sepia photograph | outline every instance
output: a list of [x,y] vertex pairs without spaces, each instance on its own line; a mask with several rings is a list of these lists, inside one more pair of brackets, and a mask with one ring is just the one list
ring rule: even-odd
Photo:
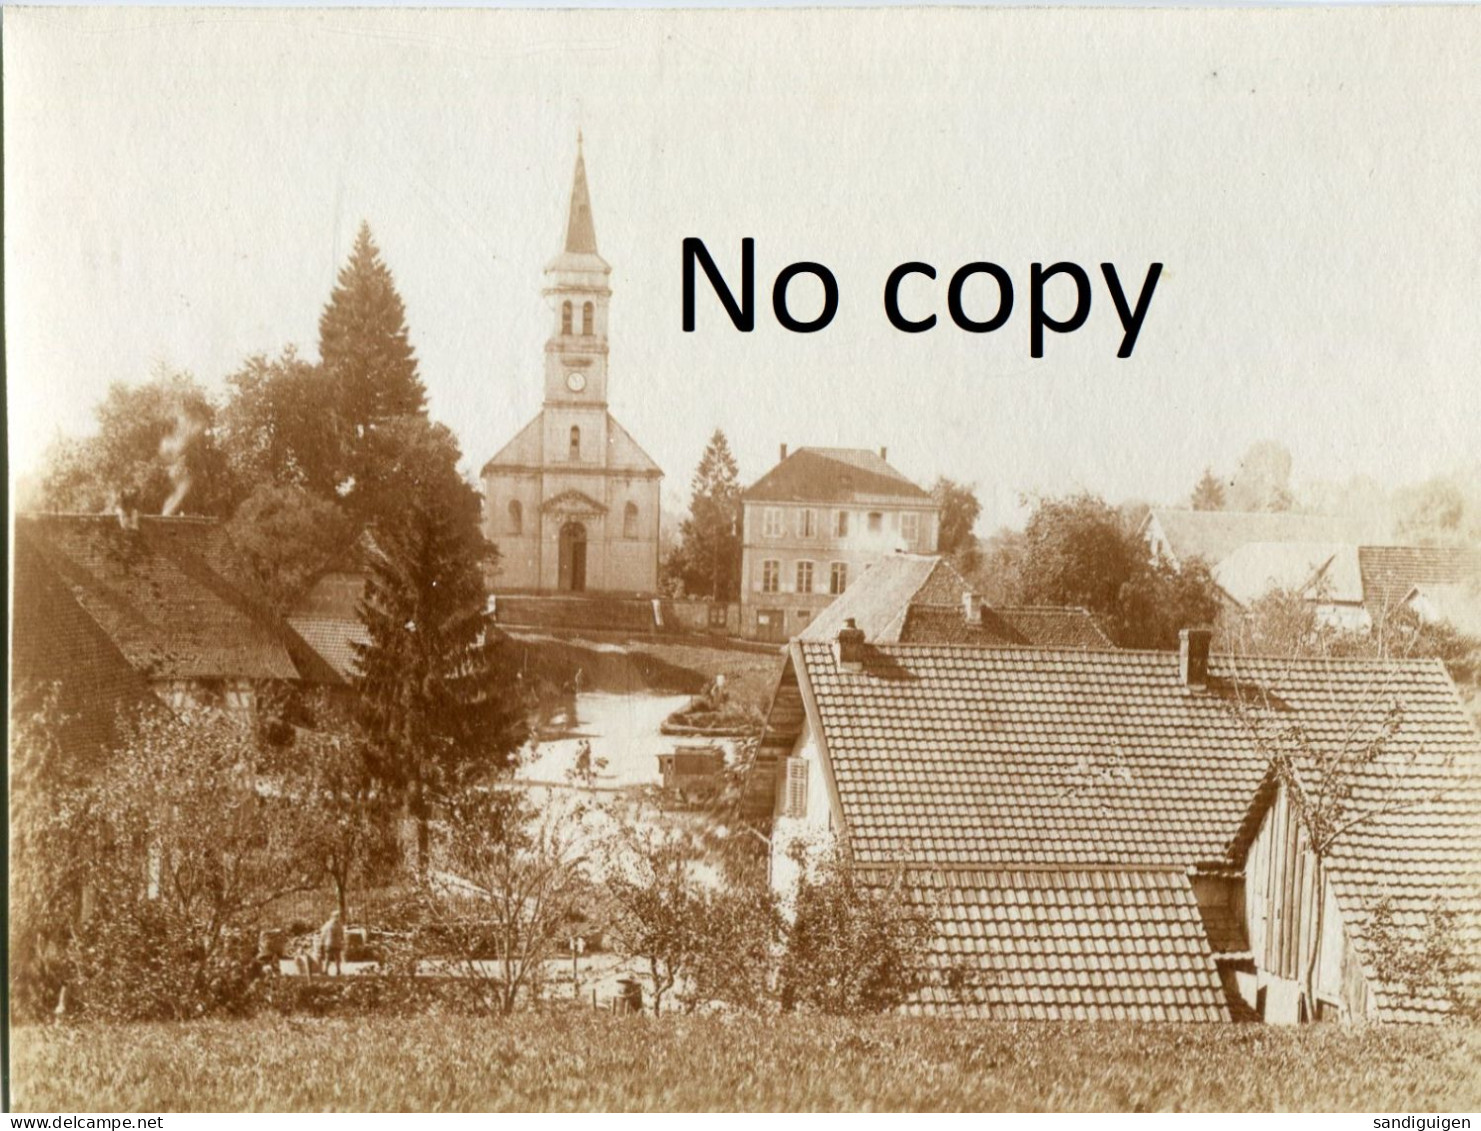
[[972,8],[511,10],[4,7],[4,308],[10,518],[6,1108],[18,1112],[1350,1112],[1383,1127],[1459,1129],[1481,1105],[1481,39],[1476,7]]

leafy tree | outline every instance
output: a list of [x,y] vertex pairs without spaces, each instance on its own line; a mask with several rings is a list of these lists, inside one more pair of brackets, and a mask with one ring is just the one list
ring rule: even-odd
[[795,918],[790,929],[780,971],[783,1010],[804,1006],[826,1014],[845,1015],[885,1012],[903,1005],[926,981],[930,943],[934,933],[933,919],[906,899],[905,878],[901,871],[868,879],[836,855],[820,861],[817,867],[806,872],[797,889]]
[[1292,459],[1290,453],[1284,446],[1272,441],[1261,441],[1252,445],[1244,456],[1226,494],[1227,509],[1235,511],[1289,511],[1295,503],[1290,486]]
[[56,688],[27,684],[18,688],[12,700],[10,743],[9,946],[11,1001],[15,1017],[43,1017],[52,1009],[72,975],[69,955],[73,934],[79,921],[88,866],[81,797],[94,769],[70,753],[65,739],[70,721],[58,707]]
[[585,847],[592,835],[586,820],[592,808],[581,798],[566,805],[556,798],[538,809],[522,791],[477,786],[463,789],[446,798],[438,848],[441,870],[424,872],[417,887],[412,961],[429,954],[451,965],[489,1010],[506,1015],[514,1011],[521,997],[538,994],[546,966],[591,898]]
[[479,529],[479,496],[457,473],[458,447],[447,429],[418,418],[405,418],[386,430],[397,455],[385,471],[386,504],[371,531],[373,550],[359,614],[369,641],[356,647],[360,675],[356,681],[378,777],[402,791],[408,817],[416,820],[421,861],[425,861],[428,790],[455,791],[468,777],[500,771],[526,736],[525,707],[512,654],[487,611],[483,567],[491,551]]
[[277,612],[286,612],[320,572],[337,560],[354,540],[354,525],[340,506],[299,486],[276,486],[269,482],[258,486],[237,509],[226,526],[232,554],[240,573],[250,580]]
[[931,490],[933,500],[940,511],[938,547],[939,552],[955,559],[962,570],[969,573],[975,570],[980,560],[974,529],[981,512],[981,506],[972,487],[941,476],[936,481]]
[[741,554],[740,518],[741,512],[738,467],[722,430],[716,429],[709,440],[691,483],[690,513],[680,526],[680,545],[667,564],[667,571],[679,579],[685,593],[718,601],[731,601],[738,597]]
[[379,454],[366,444],[367,437],[380,425],[397,418],[424,414],[426,393],[409,339],[404,304],[366,224],[362,223],[355,245],[319,321],[319,348],[323,370],[333,391],[331,403],[342,431],[348,472],[356,491],[374,471]]
[[1179,628],[1213,622],[1220,609],[1217,587],[1207,566],[1197,561],[1185,563],[1180,571],[1150,561],[1146,546],[1119,512],[1096,496],[1084,494],[1040,501],[1025,527],[1019,571],[1021,599],[1029,603],[1083,607],[1099,615],[1115,642],[1125,648],[1175,648]]
[[127,734],[110,768],[86,792],[90,910],[84,914],[72,948],[79,987],[88,1012],[116,1018],[183,1018],[235,1003],[244,988],[260,909],[289,892],[307,890],[312,880],[300,868],[294,807],[268,787],[267,756],[249,724],[219,712],[194,711],[141,718]]
[[333,384],[322,367],[300,358],[292,345],[275,358],[255,354],[226,379],[232,393],[221,414],[222,443],[233,473],[239,481],[254,485],[301,489],[327,500],[334,499],[345,475],[342,433],[338,423]]
[[687,972],[701,944],[702,892],[691,875],[692,853],[678,830],[649,825],[629,829],[612,850],[612,863],[605,876],[604,890],[612,909],[611,930],[622,955],[646,963],[655,1015],[661,1012],[663,998]]
[[1214,475],[1212,468],[1206,468],[1195,487],[1191,497],[1192,509],[1200,511],[1215,511],[1224,510],[1226,497],[1224,485],[1218,477]]
[[722,887],[702,889],[696,915],[698,943],[690,960],[684,989],[680,996],[687,1008],[717,1002],[736,1009],[759,1010],[776,1001],[770,978],[778,945],[785,938],[785,927],[775,895],[763,877],[740,878],[730,877]]
[[216,406],[191,374],[160,368],[143,384],[114,383],[95,411],[99,433],[87,439],[65,441],[50,453],[41,488],[46,509],[96,513],[118,508],[149,514],[169,512],[221,516],[230,512],[236,493],[216,431]]
[[284,789],[292,797],[298,826],[297,842],[307,874],[326,877],[333,886],[342,922],[349,922],[348,894],[352,886],[367,881],[378,867],[392,863],[395,839],[389,800],[372,776],[365,739],[347,719],[330,723],[331,729],[300,731],[285,762]]

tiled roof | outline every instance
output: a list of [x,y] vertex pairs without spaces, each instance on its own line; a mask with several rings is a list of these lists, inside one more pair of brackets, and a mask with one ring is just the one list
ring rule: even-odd
[[[1403,604],[1417,590],[1432,597],[1444,596],[1463,597],[1467,591],[1481,604],[1481,549],[1469,547],[1431,547],[1363,546],[1358,550],[1365,604],[1374,618],[1380,618]],[[1441,613],[1449,612],[1441,600]]]
[[1364,540],[1370,524],[1356,520],[1331,516],[1278,512],[1197,511],[1155,507],[1150,513],[1149,520],[1155,519],[1179,561],[1198,556],[1215,565],[1241,546],[1251,543],[1339,543],[1358,544]]
[[951,565],[937,555],[887,554],[872,563],[834,600],[813,619],[800,635],[803,640],[832,641],[851,618],[869,641],[892,642],[898,639],[908,606],[928,588],[933,601],[943,604],[956,603],[959,609],[961,598],[970,588]]
[[900,502],[929,502],[930,495],[902,475],[875,452],[869,450],[803,447],[795,451],[744,492],[742,498],[747,501],[839,503]]
[[872,643],[952,643],[985,646],[1029,646],[1079,648],[1113,648],[1086,609],[1039,606],[992,607],[978,621],[967,622],[962,601],[972,587],[945,558],[935,555],[889,554],[872,564],[804,629],[798,639],[831,643],[850,618]]
[[[1481,954],[1481,738],[1467,728],[1460,708],[1435,685],[1422,689],[1409,682],[1401,687],[1375,680],[1365,709],[1349,719],[1350,729],[1359,737],[1375,728],[1392,703],[1400,705],[1404,719],[1390,746],[1359,775],[1348,810],[1351,820],[1368,814],[1335,841],[1326,867],[1331,886],[1385,1020],[1432,1021],[1447,1011],[1443,996],[1435,986],[1421,992],[1396,984],[1378,964],[1368,942],[1366,924],[1379,905],[1387,900],[1395,916],[1396,944],[1404,948],[1424,947],[1424,928],[1436,903],[1456,914],[1461,950],[1472,955]],[[1268,782],[1256,798],[1231,847],[1229,861],[1240,866],[1274,791]],[[1316,776],[1309,767],[1303,776],[1314,790]]]
[[29,515],[16,518],[16,542],[29,541],[68,587],[77,603],[107,635],[135,670],[150,680],[229,678],[338,681],[337,677],[284,621],[224,577],[209,561],[211,523],[206,520],[140,517],[135,528],[129,528],[112,515]]
[[908,609],[897,640],[902,643],[960,644],[982,647],[1037,647],[1071,649],[1110,649],[1115,647],[1101,630],[1092,615],[1086,609],[1039,606],[984,606],[977,621],[968,621],[961,606],[946,606],[912,603]]
[[339,619],[327,617],[307,617],[290,615],[289,624],[316,653],[346,682],[353,680],[358,673],[358,663],[354,645],[369,643],[369,637],[364,627],[358,619]]
[[1265,774],[1266,760],[1235,704],[1255,698],[1288,712],[1318,741],[1342,741],[1349,720],[1381,685],[1403,700],[1408,715],[1401,742],[1441,753],[1473,750],[1477,739],[1438,661],[1285,660],[1212,658],[1209,690],[1192,690],[1180,681],[1177,654],[888,645],[868,647],[861,672],[840,671],[829,645],[798,641],[792,647],[816,707],[851,847],[863,864],[902,859],[938,866],[1003,867],[1182,867],[1223,859]]
[[67,752],[85,765],[116,738],[118,722],[136,712],[163,709],[146,682],[98,625],[77,602],[68,587],[28,537],[18,537],[14,546],[11,630],[11,701],[13,709],[41,704],[31,693],[55,689],[56,705],[65,719],[59,739]]
[[908,875],[908,896],[933,916],[939,928],[932,942],[931,975],[909,1011],[1000,1020],[1226,1021],[1230,1013],[1188,877],[1177,870],[1073,870],[929,871]]

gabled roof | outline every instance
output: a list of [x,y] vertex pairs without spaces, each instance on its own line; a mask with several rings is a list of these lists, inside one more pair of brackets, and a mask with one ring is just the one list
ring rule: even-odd
[[1198,556],[1215,566],[1240,546],[1252,543],[1345,543],[1355,545],[1362,542],[1370,524],[1357,520],[1332,516],[1281,512],[1194,511],[1171,508],[1153,508],[1143,527],[1155,521],[1179,562]]
[[899,642],[913,644],[958,644],[979,647],[1036,647],[1060,649],[1111,649],[1115,647],[1102,631],[1091,612],[1077,607],[1023,606],[982,606],[978,619],[968,620],[961,605],[949,606],[911,603],[900,631]]
[[1360,604],[1364,599],[1356,545],[1339,543],[1281,542],[1251,542],[1234,549],[1214,566],[1212,572],[1221,589],[1238,603],[1246,606],[1275,589],[1285,589],[1322,602]]
[[[485,477],[500,468],[545,469],[543,410],[481,467],[480,477]],[[609,412],[607,416],[607,450],[606,467],[622,473],[643,476],[663,475],[661,469]],[[577,470],[588,474],[594,469],[583,466]],[[568,470],[565,466],[551,466],[551,470]]]
[[958,603],[969,588],[960,574],[938,555],[885,554],[870,565],[834,600],[816,616],[799,636],[804,640],[831,641],[850,619],[874,642],[898,641],[908,607],[929,585],[932,597],[939,603]]
[[[1432,787],[1442,767],[1481,765],[1481,745],[1440,662],[1212,657],[1206,690],[1184,685],[1176,653],[1002,649],[893,644],[866,646],[860,670],[844,670],[826,643],[794,641],[752,771],[765,773],[807,727],[825,764],[831,804],[853,857],[864,869],[905,868],[911,897],[930,907],[940,926],[932,962],[949,976],[921,994],[919,1009],[997,1017],[1221,1018],[1228,1015],[1189,872],[1228,864],[1252,833],[1251,804],[1270,779],[1269,756],[1257,735],[1264,723],[1298,727],[1318,749],[1352,742],[1353,726],[1378,704],[1402,703],[1404,716],[1393,747],[1404,781],[1363,787],[1364,801]],[[1392,894],[1412,923],[1433,895],[1481,908],[1475,883],[1481,828],[1473,791],[1399,813],[1355,833],[1332,868],[1345,913]]]
[[907,896],[934,917],[940,928],[932,943],[931,976],[908,1012],[1003,1020],[1226,1021],[1230,1012],[1187,876],[1176,870],[1123,871],[1045,870],[1024,869],[997,871],[946,870],[911,873]]
[[178,679],[306,679],[337,684],[339,678],[282,619],[228,579],[208,559],[216,525],[211,520],[141,516],[131,528],[112,515],[18,515],[15,540],[30,544],[65,584],[80,608],[99,626],[135,670],[151,681]]
[[[1453,547],[1361,546],[1358,552],[1365,601],[1371,614],[1378,619],[1406,603],[1417,593],[1425,595],[1447,619],[1456,619],[1449,606],[1453,605],[1461,620],[1468,621],[1471,608],[1481,605],[1481,548]],[[1457,622],[1457,627],[1465,631],[1465,626]]]
[[1078,648],[1113,648],[1089,612],[1083,609],[1037,606],[985,607],[978,618],[968,621],[963,601],[972,588],[947,559],[936,555],[888,554],[876,560],[805,628],[798,639],[830,643],[851,618],[871,643],[921,643]]
[[72,592],[28,535],[15,540],[13,563],[10,650],[12,712],[40,706],[46,694],[55,693],[55,705],[64,718],[59,739],[65,752],[80,766],[96,764],[97,756],[117,738],[119,724],[135,715],[164,709],[146,682],[97,623],[81,608]]
[[[1386,901],[1394,912],[1397,948],[1419,950],[1425,946],[1425,927],[1436,903],[1457,915],[1458,942],[1467,954],[1481,954],[1481,738],[1467,728],[1452,686],[1435,676],[1422,682],[1411,677],[1400,687],[1376,681],[1365,706],[1348,723],[1358,736],[1377,727],[1392,702],[1401,705],[1405,719],[1387,749],[1357,775],[1353,798],[1346,811],[1352,826],[1333,843],[1326,874],[1384,1020],[1432,1022],[1449,1011],[1438,987],[1417,988],[1398,985],[1378,961],[1367,928],[1375,911]],[[1273,772],[1266,777],[1229,848],[1226,862],[1242,868],[1262,819],[1278,795],[1279,781]],[[1317,774],[1309,764],[1295,769],[1308,789],[1318,789]]]
[[865,449],[849,449],[802,447],[788,456],[742,494],[743,500],[749,502],[799,502],[864,504],[914,502],[929,503],[931,495],[902,475],[875,452]]
[[790,652],[829,760],[851,849],[862,863],[910,860],[936,866],[1181,868],[1223,858],[1267,769],[1267,762],[1246,720],[1251,700],[1274,705],[1318,741],[1341,741],[1354,713],[1365,709],[1377,686],[1407,704],[1406,743],[1450,754],[1475,749],[1476,735],[1440,662],[1212,657],[1208,691],[1183,685],[1176,653],[984,649],[898,644],[866,647],[862,671],[841,670],[830,645],[795,641]]

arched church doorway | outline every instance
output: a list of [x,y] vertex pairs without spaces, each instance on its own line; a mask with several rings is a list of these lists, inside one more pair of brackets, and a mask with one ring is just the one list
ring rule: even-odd
[[561,591],[583,592],[586,584],[586,566],[587,536],[585,527],[581,522],[569,521],[562,526],[559,537],[559,563],[558,586]]

